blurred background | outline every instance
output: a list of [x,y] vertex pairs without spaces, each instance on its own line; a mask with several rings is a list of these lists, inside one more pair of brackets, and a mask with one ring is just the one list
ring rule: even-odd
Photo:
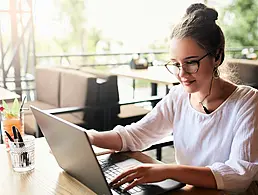
[[[71,66],[117,65],[128,64],[134,54],[145,57],[150,65],[159,65],[167,61],[168,39],[171,28],[184,13],[187,7],[192,3],[200,2],[216,9],[219,13],[218,23],[225,33],[227,54],[227,58],[243,58],[253,60],[257,60],[258,30],[258,0],[206,0],[202,1],[184,0],[177,2],[168,0],[57,0],[1,0],[0,7],[0,58],[1,62],[0,77],[0,86],[4,87],[19,94],[25,94],[33,100],[34,80],[35,67],[39,65],[52,66],[52,65]],[[138,81],[139,86],[145,84]]]

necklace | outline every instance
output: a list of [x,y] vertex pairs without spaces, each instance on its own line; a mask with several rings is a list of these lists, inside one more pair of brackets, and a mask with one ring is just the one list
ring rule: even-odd
[[200,103],[203,109],[206,114],[210,114],[211,113],[208,109],[203,103],[206,98],[211,94],[212,83],[213,81],[213,77],[212,77],[210,85],[208,94],[204,97],[202,101],[199,102],[199,105]]

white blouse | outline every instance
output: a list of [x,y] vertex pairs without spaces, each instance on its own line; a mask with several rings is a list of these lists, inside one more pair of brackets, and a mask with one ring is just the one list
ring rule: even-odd
[[165,137],[173,132],[174,138],[175,155],[177,163],[183,165],[202,166],[206,166],[210,168],[215,177],[218,189],[233,191],[245,191],[253,180],[258,181],[258,94],[258,90],[252,88],[247,86],[238,86],[234,92],[214,111],[210,114],[201,113],[195,110],[191,105],[189,101],[189,94],[183,90],[182,84],[171,88],[170,92],[157,104],[155,108],[141,120],[125,127],[117,126],[113,129],[122,137],[123,150],[139,151],[149,147],[155,142]]

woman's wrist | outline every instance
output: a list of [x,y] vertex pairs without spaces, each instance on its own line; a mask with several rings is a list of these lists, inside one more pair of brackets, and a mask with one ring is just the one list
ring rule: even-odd
[[99,131],[93,130],[87,130],[87,134],[90,141],[92,145],[95,145],[95,137],[98,132]]
[[165,173],[167,178],[173,179],[177,176],[175,174],[177,173],[177,169],[178,165],[170,164],[165,164],[164,173],[164,175]]
[[216,181],[214,177],[212,172],[211,172],[210,168],[205,167],[201,167],[182,165],[171,164],[163,170],[165,171],[163,172],[167,173],[167,178],[170,178],[181,182],[199,187],[213,188],[215,189],[217,188]]

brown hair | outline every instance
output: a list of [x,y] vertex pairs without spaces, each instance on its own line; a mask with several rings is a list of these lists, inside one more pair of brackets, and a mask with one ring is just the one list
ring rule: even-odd
[[196,3],[198,4],[193,4],[188,7],[185,15],[179,23],[175,26],[173,30],[170,38],[185,38],[189,37],[193,39],[204,49],[212,54],[217,60],[221,56],[220,65],[223,62],[225,54],[225,40],[224,35],[220,27],[216,23],[218,15],[217,11],[213,9],[209,8],[205,5],[201,3]]

